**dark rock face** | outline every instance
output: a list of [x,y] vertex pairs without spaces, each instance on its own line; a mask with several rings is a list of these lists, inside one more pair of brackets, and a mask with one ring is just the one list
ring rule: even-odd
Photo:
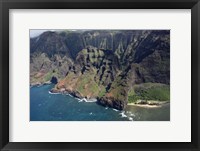
[[31,84],[36,83],[44,83],[47,81],[57,84],[53,91],[58,92],[65,92],[81,98],[85,97],[87,98],[98,97],[98,102],[103,105],[113,107],[120,110],[125,108],[127,101],[127,93],[133,85],[146,82],[155,82],[159,83],[170,84],[170,31],[166,30],[93,30],[83,31],[46,32],[38,37],[30,39],[30,70]]
[[123,100],[118,100],[113,97],[107,98],[109,97],[104,97],[100,98],[97,98],[97,103],[102,104],[100,105],[111,107],[119,110],[123,110],[124,109],[126,104],[125,104]]
[[31,54],[35,52],[45,53],[49,56],[47,57],[51,57],[55,54],[69,55],[69,51],[65,42],[64,38],[58,34],[59,33],[49,31],[44,33],[38,37],[31,39],[30,44],[30,50]]

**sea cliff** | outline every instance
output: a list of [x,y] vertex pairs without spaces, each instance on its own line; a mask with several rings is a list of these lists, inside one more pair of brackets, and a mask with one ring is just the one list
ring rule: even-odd
[[170,32],[167,30],[89,30],[85,31],[79,30],[75,31],[65,30],[67,31],[51,32],[49,31],[44,33],[37,37],[30,39],[30,85],[36,85],[48,83],[53,83],[56,85],[50,92],[57,93],[68,93],[79,98],[88,98],[86,99],[96,98],[99,104],[115,108],[121,110],[125,109],[130,99],[130,93],[132,94],[135,85],[146,83],[161,83],[166,85],[170,85],[170,67],[169,63],[170,55]]

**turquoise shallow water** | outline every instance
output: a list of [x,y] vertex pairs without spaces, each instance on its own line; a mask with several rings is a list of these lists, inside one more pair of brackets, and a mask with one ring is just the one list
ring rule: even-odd
[[88,102],[82,101],[71,96],[62,94],[50,94],[49,91],[54,85],[42,85],[44,86],[30,88],[30,121],[170,121],[170,106],[169,104],[160,108],[150,108],[150,109],[138,107],[129,107],[124,111],[117,111],[117,110],[99,105],[95,102]]

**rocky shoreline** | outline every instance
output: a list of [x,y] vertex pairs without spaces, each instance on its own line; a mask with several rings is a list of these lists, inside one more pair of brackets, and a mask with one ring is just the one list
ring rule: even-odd
[[[107,107],[113,108],[119,110],[124,110],[128,104],[128,106],[136,106],[148,108],[154,108],[161,107],[166,104],[170,103],[170,101],[164,101],[146,100],[137,100],[136,102],[130,103],[129,103],[126,101],[115,98],[112,96],[105,96],[101,97],[95,96],[89,96],[91,95],[84,96],[78,91],[71,89],[63,87],[58,89],[59,88],[53,87],[49,92],[53,94],[53,93],[58,94],[69,94],[72,96],[81,100],[85,99],[87,100],[96,100],[97,104]],[[38,82],[36,83],[31,83],[30,85],[31,87],[35,86],[39,86],[51,84],[53,83],[51,81],[47,81],[43,83]],[[89,102],[91,101],[87,101]]]
[[[136,106],[148,108],[154,108],[161,107],[166,104],[171,103],[168,101],[164,101],[144,100],[137,100],[136,102],[132,103],[128,103],[126,104],[124,103],[125,101],[117,99],[113,97],[105,97],[107,96],[101,97],[87,96],[83,96],[82,94],[77,91],[72,90],[64,88],[56,89],[57,88],[52,88],[49,92],[53,94],[70,94],[72,96],[81,100],[83,99],[90,100],[96,100],[97,104],[107,107],[113,108],[118,110],[122,110],[126,108],[127,104],[129,106]],[[49,81],[42,83],[31,83],[30,86],[40,86],[44,85],[53,84]]]
[[54,88],[49,92],[54,93],[69,94],[79,99],[87,99],[87,100],[91,99],[95,99],[97,100],[97,104],[107,107],[113,108],[119,110],[124,110],[128,104],[128,106],[137,106],[141,107],[154,108],[161,107],[166,104],[170,103],[170,101],[161,101],[147,100],[149,101],[143,100],[139,100],[133,103],[129,103],[125,104],[123,100],[120,100],[113,97],[94,97],[82,96],[78,91],[66,90],[65,88],[57,89]]
[[[79,99],[83,99],[92,100],[94,99],[97,100],[97,104],[104,106],[110,107],[118,110],[123,110],[125,108],[124,103],[125,102],[116,99],[112,97],[97,97],[83,96],[77,91],[72,90],[64,88],[56,89],[57,88],[52,88],[49,92],[53,94],[59,94],[57,93],[64,94],[70,94],[70,95]],[[36,86],[40,86],[50,84],[52,83],[49,81],[46,82],[42,83],[37,82],[39,83],[31,83],[30,85],[31,87]]]
[[125,105],[124,101],[116,99],[112,97],[100,97],[102,98],[97,97],[97,103],[99,103],[101,105],[106,106],[119,110],[123,110],[124,109],[126,105]]
[[[76,97],[80,99],[87,98],[85,97],[84,97],[77,91],[68,90],[64,88],[59,89],[59,90],[54,88],[50,90],[51,93],[55,93],[68,94],[73,95],[71,96]],[[89,99],[89,98],[88,97],[88,99]]]
[[118,110],[123,110],[125,107],[124,101],[119,100],[112,97],[97,97],[83,96],[77,91],[70,90],[63,88],[59,89],[59,90],[54,88],[50,90],[51,93],[55,93],[68,94],[72,95],[72,96],[77,98],[80,99],[86,99],[88,100],[95,99],[97,100],[97,104],[104,106],[110,107]]

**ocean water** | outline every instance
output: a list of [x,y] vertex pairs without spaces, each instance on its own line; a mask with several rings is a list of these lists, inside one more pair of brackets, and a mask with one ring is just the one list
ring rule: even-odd
[[30,87],[30,121],[170,121],[170,105],[168,104],[162,107],[158,108],[147,108],[131,106],[128,106],[125,111],[120,111],[110,108],[99,105],[95,102],[88,102],[85,100],[81,100],[69,95],[59,94],[52,94],[48,92],[55,85],[45,85],[37,87]]

